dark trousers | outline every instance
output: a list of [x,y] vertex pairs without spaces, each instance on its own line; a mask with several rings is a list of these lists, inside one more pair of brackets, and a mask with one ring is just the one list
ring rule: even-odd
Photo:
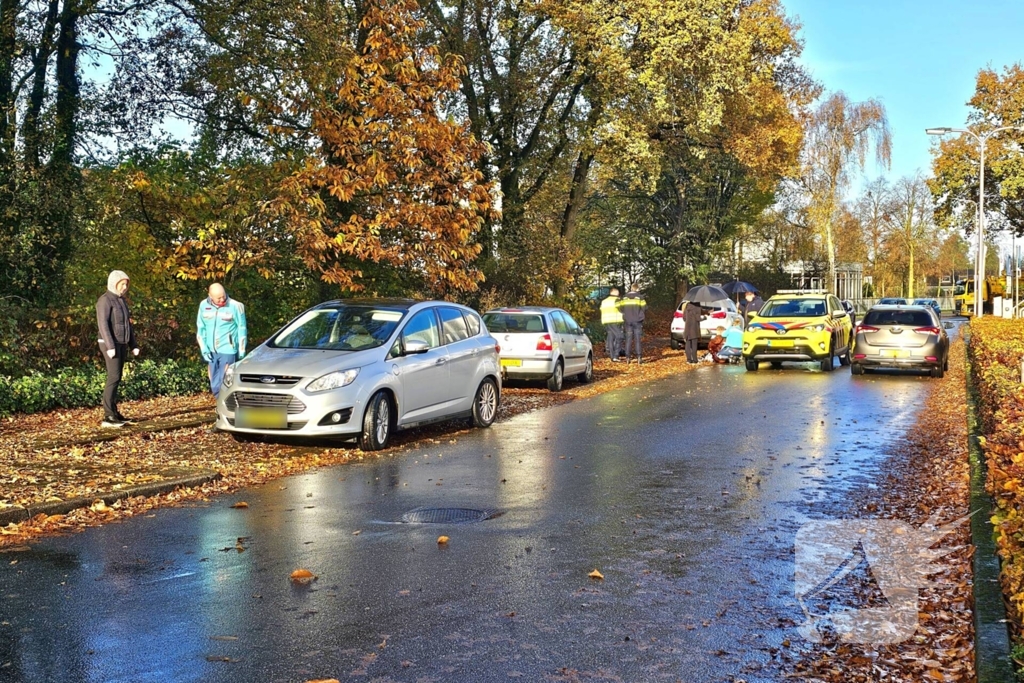
[[627,359],[630,357],[633,344],[635,339],[635,355],[637,359],[641,358],[641,345],[642,323],[625,323],[625,354]]
[[127,354],[127,344],[115,344],[115,354],[113,358],[109,357],[106,346],[101,344],[101,348],[106,365],[106,383],[104,388],[102,402],[105,419],[117,419],[118,411],[117,406],[119,398],[119,385],[122,378],[124,365]]
[[610,359],[617,359],[621,349],[623,338],[623,332],[621,323],[610,323],[605,325],[606,339],[605,346]]
[[693,363],[697,362],[697,354],[699,339],[697,338],[687,338],[685,341],[685,351],[688,362]]

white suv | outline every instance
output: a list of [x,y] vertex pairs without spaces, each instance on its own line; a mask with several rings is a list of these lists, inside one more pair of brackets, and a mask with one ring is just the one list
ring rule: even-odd
[[593,345],[580,325],[563,309],[544,307],[494,308],[483,315],[484,324],[500,345],[499,360],[503,376],[511,379],[546,380],[549,390],[556,392],[562,389],[564,377],[575,375],[583,384],[593,380]]
[[[727,330],[738,320],[742,322],[742,316],[738,311],[735,304],[731,300],[725,299],[709,304],[693,304],[701,306],[702,314],[705,318],[701,320],[699,346],[705,348],[719,325]],[[670,346],[673,350],[677,350],[683,346],[685,341],[685,326],[683,320],[683,302],[679,306],[674,314],[670,329]]]

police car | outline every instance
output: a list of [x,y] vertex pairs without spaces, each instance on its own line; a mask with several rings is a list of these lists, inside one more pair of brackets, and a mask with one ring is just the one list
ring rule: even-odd
[[785,361],[805,362],[810,361],[820,363],[822,371],[831,371],[834,367],[834,360],[837,356],[843,366],[849,366],[853,327],[851,317],[837,297],[822,290],[781,290],[769,299],[757,314],[751,317],[744,333],[742,354],[747,371],[756,371],[762,361],[770,361],[776,369]]

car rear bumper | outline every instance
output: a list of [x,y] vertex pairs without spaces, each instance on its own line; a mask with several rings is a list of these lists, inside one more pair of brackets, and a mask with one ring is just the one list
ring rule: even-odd
[[557,359],[553,358],[549,359],[537,359],[512,358],[508,359],[501,359],[507,361],[518,361],[520,365],[510,365],[502,364],[500,369],[503,377],[510,379],[545,379],[551,376],[554,372],[555,364]]

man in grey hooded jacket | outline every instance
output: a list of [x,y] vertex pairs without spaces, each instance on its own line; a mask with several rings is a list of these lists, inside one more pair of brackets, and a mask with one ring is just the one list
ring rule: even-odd
[[140,352],[137,344],[128,306],[124,299],[129,287],[129,278],[123,271],[115,270],[108,275],[107,291],[98,299],[96,306],[98,329],[98,342],[106,364],[107,377],[102,400],[104,412],[103,427],[121,427],[128,421],[118,410],[118,389],[122,378],[124,365],[130,349],[133,356],[138,356]]

